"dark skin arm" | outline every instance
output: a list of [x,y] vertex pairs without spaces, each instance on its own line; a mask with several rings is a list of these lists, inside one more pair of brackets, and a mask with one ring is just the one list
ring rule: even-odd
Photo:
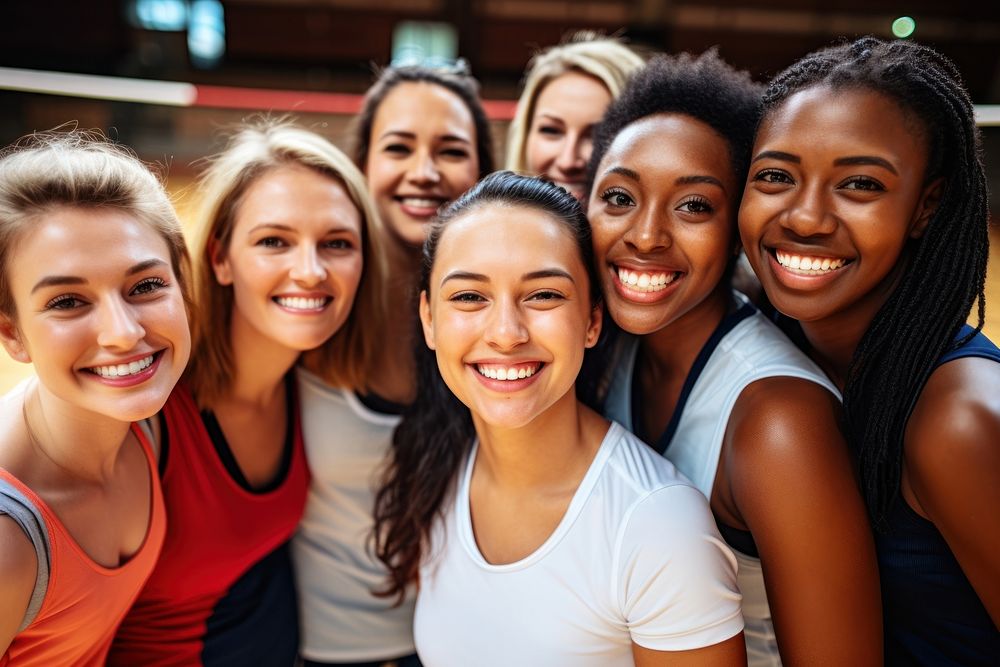
[[782,660],[785,665],[880,665],[883,657],[880,590],[874,544],[863,502],[857,487],[846,443],[838,428],[839,401],[822,386],[799,378],[775,377],[758,381],[745,388],[731,414],[712,501],[717,516],[735,527],[749,529],[759,550],[768,599]]
[[717,644],[687,651],[657,651],[643,647],[633,642],[632,647],[635,667],[728,667],[745,666],[747,661],[744,636],[741,632],[733,637]]
[[1000,365],[987,359],[967,358],[950,362],[935,370],[925,387],[907,425],[904,442],[903,498],[920,514],[934,523],[946,541],[996,626],[1000,628],[1000,532],[996,511],[1000,504]]
[[33,545],[21,527],[8,516],[0,515],[0,655],[6,652],[16,635],[17,631],[23,620],[34,587],[37,574],[37,559]]

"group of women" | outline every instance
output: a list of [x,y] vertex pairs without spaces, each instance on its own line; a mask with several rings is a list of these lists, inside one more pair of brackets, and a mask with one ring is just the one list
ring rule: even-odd
[[[33,364],[36,374],[0,402],[0,665],[444,665],[991,664],[1000,653],[1000,530],[989,508],[1000,505],[1000,351],[981,334],[988,223],[986,185],[971,102],[952,63],[924,45],[866,38],[813,52],[761,87],[716,54],[640,57],[616,40],[585,34],[535,56],[509,133],[506,171],[494,172],[490,131],[473,78],[458,70],[386,68],[365,97],[350,158],[318,134],[280,120],[242,127],[204,168],[188,257],[177,219],[158,180],[126,149],[79,131],[31,135],[0,155],[0,338],[12,359]],[[732,287],[742,252],[764,290],[757,304]],[[979,328],[964,324],[978,300]]]

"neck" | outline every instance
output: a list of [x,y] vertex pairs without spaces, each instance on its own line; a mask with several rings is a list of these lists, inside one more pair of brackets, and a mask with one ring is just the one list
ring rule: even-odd
[[78,480],[105,485],[114,477],[119,453],[129,434],[129,423],[79,408],[62,400],[47,390],[43,385],[37,383],[27,390],[24,397],[23,416],[30,444],[37,453],[65,475]]
[[511,429],[494,427],[473,416],[479,443],[479,453],[475,464],[477,475],[482,475],[493,484],[515,490],[534,490],[563,486],[569,481],[576,485],[590,466],[603,438],[595,436],[606,432],[606,421],[579,404],[572,389],[544,413],[525,426]]
[[270,405],[283,387],[283,379],[295,364],[300,355],[299,351],[288,348],[252,330],[242,318],[234,317],[230,337],[234,368],[234,377],[226,399],[241,404],[264,407]]
[[641,345],[645,359],[657,376],[679,376],[686,377],[701,350],[732,306],[732,297],[728,285],[720,284],[711,294],[695,307],[666,326],[654,332],[641,336]]
[[393,316],[392,329],[376,333],[380,339],[392,342],[383,346],[376,362],[376,370],[369,381],[368,389],[382,397],[397,403],[408,404],[414,400],[416,391],[415,381],[416,369],[413,354],[417,324],[417,290],[420,271],[421,253],[419,249],[394,240],[390,246],[389,258],[390,274],[387,287],[388,312]]

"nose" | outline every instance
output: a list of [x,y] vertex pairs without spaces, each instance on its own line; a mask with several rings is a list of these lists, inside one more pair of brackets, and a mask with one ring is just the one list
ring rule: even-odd
[[585,155],[587,146],[589,146],[589,140],[579,135],[572,133],[566,133],[559,151],[556,157],[555,166],[564,173],[572,173],[582,171],[586,166],[586,161],[589,155]]
[[132,306],[119,296],[114,296],[99,303],[99,329],[97,339],[98,344],[102,347],[126,351],[132,349],[138,342],[144,338],[146,332],[140,323]]
[[327,272],[315,246],[311,244],[303,244],[294,255],[294,262],[289,273],[290,277],[296,282],[308,286],[313,286],[326,279]]
[[836,229],[836,219],[829,207],[818,184],[803,188],[798,196],[793,200],[780,219],[784,227],[797,236],[805,238],[814,236],[831,234]]
[[633,224],[629,227],[624,236],[624,241],[639,253],[649,253],[668,248],[672,245],[672,237],[669,230],[669,222],[656,207],[647,206],[643,209],[639,209],[633,217]]
[[495,349],[502,351],[509,351],[525,343],[529,340],[528,330],[523,318],[523,314],[517,304],[511,300],[501,299],[494,304],[489,315],[485,335],[486,342]]
[[441,175],[433,155],[428,152],[418,151],[413,154],[412,162],[408,170],[408,177],[410,181],[416,184],[430,185],[437,184],[441,179]]

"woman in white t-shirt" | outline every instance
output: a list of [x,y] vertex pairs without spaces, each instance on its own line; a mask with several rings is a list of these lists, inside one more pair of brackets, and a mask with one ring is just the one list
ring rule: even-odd
[[418,351],[418,397],[394,435],[392,463],[376,503],[376,552],[391,572],[385,595],[402,597],[411,583],[419,586],[414,629],[418,653],[426,666],[539,664],[591,666],[638,665],[745,664],[745,652],[734,558],[719,537],[705,498],[668,463],[618,425],[609,423],[577,401],[573,387],[586,349],[596,342],[602,321],[587,222],[576,200],[561,187],[501,171],[486,178],[444,211],[424,247],[420,311],[427,348]]

